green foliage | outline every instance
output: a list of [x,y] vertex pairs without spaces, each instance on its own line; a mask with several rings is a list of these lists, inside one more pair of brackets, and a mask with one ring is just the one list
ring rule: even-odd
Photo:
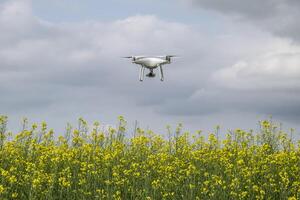
[[0,116],[0,199],[149,199],[276,199],[300,199],[300,148],[292,142],[292,134],[287,134],[269,120],[260,122],[261,129],[256,134],[239,129],[229,132],[225,139],[220,139],[219,133],[220,127],[215,127],[215,133],[210,133],[206,139],[201,131],[191,134],[183,131],[180,123],[172,134],[171,127],[167,127],[167,139],[150,131],[145,131],[138,127],[133,138],[126,138],[126,122],[123,117],[119,117],[118,128],[101,129],[101,124],[97,121],[91,126],[83,119],[79,119],[77,128],[67,125],[65,134],[55,139],[53,130],[49,130],[46,123],[28,125],[27,119],[24,120],[22,131],[12,139],[8,139],[9,134],[6,130],[7,117]]

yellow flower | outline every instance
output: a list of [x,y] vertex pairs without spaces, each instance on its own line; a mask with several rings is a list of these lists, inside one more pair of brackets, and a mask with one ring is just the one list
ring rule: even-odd
[[293,197],[289,197],[288,200],[297,200],[297,199],[294,195]]
[[16,182],[17,182],[17,180],[16,176],[13,175],[9,177],[9,182],[12,184]]
[[63,187],[70,187],[71,185],[71,183],[64,177],[60,177],[59,180],[59,184]]
[[2,194],[5,190],[4,186],[2,185],[0,185],[0,194]]
[[11,197],[13,198],[17,198],[18,197],[18,193],[14,192],[15,193],[12,193]]
[[160,181],[158,180],[154,180],[154,182],[153,180],[151,184],[154,189],[158,188],[160,185]]

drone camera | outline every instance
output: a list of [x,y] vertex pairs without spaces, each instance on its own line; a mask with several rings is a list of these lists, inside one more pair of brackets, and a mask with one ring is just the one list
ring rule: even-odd
[[152,78],[156,76],[156,74],[152,72],[149,73],[145,76]]

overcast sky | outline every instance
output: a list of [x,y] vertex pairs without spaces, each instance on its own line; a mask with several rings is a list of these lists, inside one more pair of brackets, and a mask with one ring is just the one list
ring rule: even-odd
[[[275,120],[282,122],[286,128],[299,128],[300,112],[300,0],[254,0],[250,1],[230,0],[225,1],[209,0],[125,0],[112,0],[108,1],[88,0],[0,0],[0,113],[9,116],[11,129],[18,130],[21,118],[25,116],[32,122],[48,121],[50,127],[62,132],[67,122],[75,123],[80,116],[91,122],[97,120],[105,124],[116,124],[117,116],[123,114],[131,127],[137,119],[141,126],[163,133],[167,124],[174,126],[181,121],[187,130],[212,130],[215,125],[221,125],[224,131],[230,128],[251,128],[256,129],[258,120],[265,119],[271,114]],[[170,65],[165,66],[165,81],[160,83],[159,78],[147,79],[142,83],[138,81],[139,67],[119,57],[133,55],[163,55],[166,54],[177,54],[181,56]]]

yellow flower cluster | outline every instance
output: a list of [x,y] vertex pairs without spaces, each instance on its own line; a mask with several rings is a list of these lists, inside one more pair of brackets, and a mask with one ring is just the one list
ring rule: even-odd
[[169,126],[167,137],[137,128],[133,138],[129,138],[126,133],[126,122],[123,117],[119,117],[119,127],[104,131],[97,121],[91,128],[85,120],[80,119],[78,129],[73,129],[69,124],[64,136],[55,137],[53,130],[49,130],[44,122],[40,125],[34,124],[29,128],[28,124],[23,125],[23,130],[12,138],[6,130],[7,118],[0,115],[0,199],[145,199],[152,200],[170,199],[300,199],[300,149],[288,135],[267,120],[260,123],[261,128],[257,133],[249,132],[239,129],[229,132],[226,138],[219,139],[219,132],[208,134],[206,138],[201,131],[191,134],[186,132],[182,133],[182,124],[178,126],[173,134]]

